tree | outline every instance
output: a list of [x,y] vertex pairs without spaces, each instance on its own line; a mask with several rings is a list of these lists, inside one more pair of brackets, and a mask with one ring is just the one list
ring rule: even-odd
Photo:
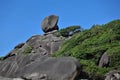
[[62,36],[66,37],[74,35],[74,34],[82,31],[82,28],[79,26],[70,26],[66,28],[64,28],[59,31],[61,35]]

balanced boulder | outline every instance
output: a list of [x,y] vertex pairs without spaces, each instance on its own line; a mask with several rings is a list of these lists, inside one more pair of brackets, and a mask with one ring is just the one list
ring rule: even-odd
[[42,25],[42,29],[45,33],[50,32],[56,30],[58,30],[59,29],[57,24],[58,22],[59,17],[55,15],[51,15],[45,18],[44,19],[42,22],[42,23],[41,27]]

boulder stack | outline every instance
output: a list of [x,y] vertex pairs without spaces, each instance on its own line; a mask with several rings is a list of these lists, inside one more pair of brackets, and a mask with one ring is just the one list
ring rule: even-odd
[[46,35],[35,35],[29,38],[25,43],[21,43],[14,47],[14,49],[8,53],[4,58],[3,56],[3,60],[0,61],[0,80],[78,80],[78,79],[82,73],[82,67],[77,59],[76,59],[72,57],[52,57],[51,54],[52,54],[59,50],[60,46],[67,38],[61,37],[57,37],[54,33],[57,29],[58,31],[58,24],[57,26],[58,20],[58,16],[54,15],[50,15],[43,20],[42,24],[42,28]]
[[57,24],[58,22],[59,17],[55,15],[52,15],[45,17],[42,22],[42,23],[41,27],[42,25],[42,29],[45,33],[50,32],[56,30],[58,30],[59,29]]

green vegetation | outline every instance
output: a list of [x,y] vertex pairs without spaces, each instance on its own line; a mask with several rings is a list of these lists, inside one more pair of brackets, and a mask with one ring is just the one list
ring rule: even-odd
[[3,60],[3,57],[0,57],[0,60]]
[[[83,70],[87,73],[88,73],[90,78],[92,78],[96,80],[99,80],[96,78],[100,77],[104,77],[102,76],[110,70],[115,69],[120,69],[120,20],[115,20],[103,25],[93,25],[90,30],[85,30],[81,32],[76,35],[74,35],[71,39],[67,40],[64,44],[61,45],[61,49],[60,49],[52,56],[70,56],[75,57],[79,60],[83,67]],[[108,67],[106,68],[102,68],[98,67],[98,63],[100,56],[105,52],[106,52],[110,58],[110,62]]]
[[69,27],[61,29],[56,33],[54,34],[59,37],[59,36],[68,37],[73,35],[77,33],[82,31],[82,28],[79,26],[69,26]]
[[21,53],[26,54],[30,54],[32,50],[32,48],[28,45],[27,44],[24,48],[23,52]]
[[23,46],[23,48],[19,49],[15,49],[15,52],[19,54],[30,54],[32,50],[32,49],[29,45],[25,44],[27,45]]

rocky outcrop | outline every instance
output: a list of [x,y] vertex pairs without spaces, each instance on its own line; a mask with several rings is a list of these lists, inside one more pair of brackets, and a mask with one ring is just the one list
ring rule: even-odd
[[41,24],[42,28],[42,29],[45,33],[50,32],[54,30],[58,30],[59,29],[57,24],[58,22],[59,17],[55,15],[51,15],[45,18],[44,19],[42,22],[42,26]]
[[53,34],[57,32],[58,28],[57,24],[58,20],[58,16],[54,15],[51,15],[47,17],[42,21],[42,28],[45,33],[44,35],[35,35],[28,39],[25,43],[21,43],[14,47],[14,49],[9,52],[3,59],[4,60],[9,57],[18,55],[19,54],[25,54],[36,53],[40,53],[42,55],[50,55],[57,51],[62,43],[66,40],[65,39],[64,37],[58,37],[55,35]]
[[32,51],[36,53],[38,53],[42,52],[44,54],[51,54],[55,52],[59,49],[59,47],[63,42],[65,39],[66,38],[57,37],[52,34],[47,34],[49,35],[39,36],[41,35],[32,36],[29,40],[28,39],[26,43],[32,47],[30,48],[34,49]]
[[107,67],[109,64],[109,57],[106,52],[101,56],[99,63],[99,65],[97,66],[102,67]]
[[75,80],[75,78],[79,75],[81,68],[80,64],[79,63],[75,58],[71,57],[58,57],[60,58],[46,56],[42,56],[38,53],[34,54],[24,55],[21,55],[13,56],[6,59],[0,62],[0,76],[4,77],[15,78],[21,78],[27,80],[43,80],[41,79],[48,80]]
[[75,58],[71,57],[51,57],[51,54],[55,53],[60,47],[60,46],[67,38],[60,36],[62,37],[58,37],[54,34],[58,29],[57,23],[58,21],[58,16],[52,15],[45,18],[42,23],[42,28],[45,33],[44,35],[35,35],[29,38],[25,43],[21,43],[14,47],[14,49],[9,52],[4,58],[3,56],[3,60],[0,61],[0,80],[76,80],[81,76],[79,76],[82,71],[81,65],[79,63]]
[[56,36],[52,34],[49,34],[45,35],[35,35],[30,38],[24,43],[19,44],[11,51],[2,59],[5,59],[9,57],[18,55],[19,54],[29,54],[40,53],[42,55],[50,55],[57,51],[62,43],[66,40],[65,39],[64,37],[56,37]]
[[24,46],[25,43],[19,43],[18,45],[13,48],[15,49],[20,48]]
[[120,71],[114,70],[109,72],[105,75],[105,77],[106,75],[105,80],[120,80]]

